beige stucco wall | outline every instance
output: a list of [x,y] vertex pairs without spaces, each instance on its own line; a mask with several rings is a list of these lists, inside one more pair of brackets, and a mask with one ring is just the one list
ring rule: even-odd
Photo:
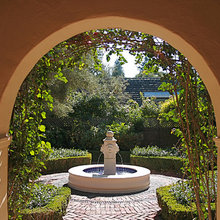
[[[140,31],[158,36],[166,40],[172,45],[181,51],[191,62],[200,74],[208,89],[214,105],[218,128],[218,136],[220,136],[220,99],[218,98],[220,94],[220,88],[219,84],[220,80],[220,3],[217,1],[195,0],[188,1],[140,0],[133,1],[129,0],[113,0],[109,1],[93,0],[76,1],[72,0],[44,0],[32,1],[16,0],[10,1],[6,0],[2,0],[0,4],[0,45],[1,51],[0,64],[1,68],[0,73],[0,148],[6,149],[7,145],[3,139],[8,131],[11,113],[17,92],[21,84],[28,73],[34,65],[47,51],[60,42],[74,35],[87,30],[99,28],[109,28],[118,27],[131,30]],[[3,180],[0,183],[0,216],[6,219],[7,212],[5,202],[2,203],[5,193],[5,187],[7,170],[5,168],[0,170],[0,178]],[[2,155],[0,158],[7,166],[7,154]]]

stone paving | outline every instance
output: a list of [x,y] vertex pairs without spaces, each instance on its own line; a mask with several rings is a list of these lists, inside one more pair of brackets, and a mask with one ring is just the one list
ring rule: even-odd
[[[161,219],[159,215],[160,211],[160,207],[158,205],[156,195],[156,188],[162,186],[171,184],[176,182],[180,178],[170,177],[162,175],[151,174],[150,178],[151,182],[150,188],[144,191],[137,193],[122,195],[105,195],[90,193],[80,192],[72,189],[71,198],[69,204],[67,208],[67,212],[63,219],[64,220],[108,220],[112,219],[117,220],[151,220],[155,219],[159,220]],[[58,186],[62,186],[67,184],[68,180],[68,173],[57,174],[45,175],[40,178],[40,181],[46,184],[52,184]]]

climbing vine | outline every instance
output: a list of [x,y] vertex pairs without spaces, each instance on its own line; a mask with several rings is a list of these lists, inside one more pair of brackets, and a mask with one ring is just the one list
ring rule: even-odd
[[210,97],[203,83],[195,70],[187,60],[186,63],[186,71],[182,72],[178,71],[170,73],[166,78],[170,80],[171,84],[164,83],[162,87],[174,95],[174,100],[176,108],[176,112],[172,112],[169,116],[178,118],[179,128],[174,131],[175,134],[181,138],[181,144],[182,152],[187,155],[187,159],[185,163],[184,172],[190,180],[191,187],[194,191],[194,196],[197,208],[199,219],[212,219],[214,218],[212,210],[215,206],[217,193],[216,192],[216,184],[217,156],[217,150],[213,139],[216,135],[216,130],[214,112]]
[[[25,207],[26,202],[31,194],[31,188],[34,180],[40,175],[40,170],[44,165],[44,160],[46,160],[51,150],[50,143],[45,141],[45,126],[41,123],[46,117],[45,107],[52,109],[53,105],[53,99],[50,93],[47,89],[46,81],[48,80],[48,70],[39,65],[39,62],[33,69],[21,86],[17,96],[13,111],[10,128],[10,132],[13,137],[12,142],[9,148],[9,176],[8,193],[9,215],[10,219],[18,219],[21,209]],[[43,57],[40,61],[42,65],[46,61]]]

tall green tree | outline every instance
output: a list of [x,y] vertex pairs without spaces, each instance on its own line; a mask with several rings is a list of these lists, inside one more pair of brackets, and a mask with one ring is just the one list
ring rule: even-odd
[[115,77],[121,76],[124,77],[124,72],[121,64],[118,59],[117,59],[114,64],[114,66],[112,72],[112,76]]

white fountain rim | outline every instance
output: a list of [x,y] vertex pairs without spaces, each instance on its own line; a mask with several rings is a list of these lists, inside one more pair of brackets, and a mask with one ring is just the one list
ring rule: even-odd
[[132,165],[126,165],[116,164],[116,167],[120,167],[132,169],[136,170],[136,172],[134,173],[128,173],[121,175],[99,175],[91,173],[87,173],[83,171],[86,169],[98,167],[104,167],[104,164],[93,164],[91,165],[83,165],[70,168],[68,171],[70,175],[75,175],[83,177],[94,178],[99,178],[116,179],[131,178],[135,178],[147,175],[148,174],[150,174],[150,170],[146,168],[138,166]]

